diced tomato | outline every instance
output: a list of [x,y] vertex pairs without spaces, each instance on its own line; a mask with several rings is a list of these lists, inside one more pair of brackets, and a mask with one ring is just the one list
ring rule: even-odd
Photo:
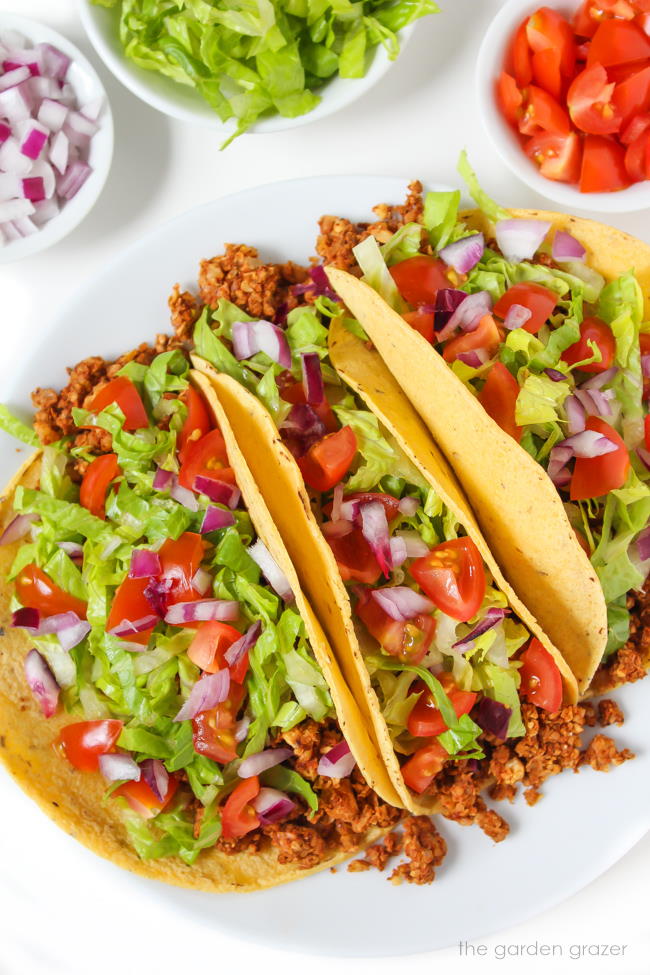
[[594,64],[580,73],[573,81],[568,89],[567,102],[570,115],[575,125],[585,133],[604,135],[616,133],[621,127],[623,116],[613,100],[615,85],[608,82],[606,70],[601,64]]
[[501,342],[500,332],[492,315],[485,315],[481,320],[477,328],[472,331],[463,333],[448,341],[444,347],[443,354],[444,360],[450,363],[456,360],[460,354],[479,349],[485,350],[490,358],[496,352]]
[[604,19],[615,16],[624,19],[633,20],[636,12],[628,0],[585,0],[574,16],[573,25],[576,34],[582,37],[593,37],[599,25]]
[[328,435],[312,446],[306,454],[297,460],[298,465],[308,486],[317,491],[324,492],[329,490],[341,482],[353,463],[357,452],[357,439],[351,427],[346,425],[336,432]]
[[635,116],[646,111],[650,106],[650,66],[646,66],[641,70],[633,74],[626,80],[616,85],[612,99],[613,106],[622,119],[622,128]]
[[429,342],[433,342],[434,336],[434,314],[420,310],[410,312],[406,313],[402,316],[408,324],[418,332]]
[[115,404],[120,408],[125,417],[124,430],[131,431],[147,427],[149,422],[144,405],[135,385],[127,377],[117,376],[105,385],[99,388],[85,405],[90,412],[96,414],[100,412],[110,405]]
[[524,429],[516,424],[515,414],[517,398],[519,394],[519,386],[516,380],[504,364],[496,361],[491,368],[484,386],[479,395],[479,400],[486,411],[499,426],[519,443]]
[[97,456],[91,463],[84,474],[80,490],[80,503],[95,516],[104,519],[106,495],[109,485],[121,472],[118,464],[117,455],[113,453]]
[[585,193],[596,192],[611,192],[627,188],[631,183],[625,167],[625,153],[623,148],[616,142],[604,136],[589,135],[585,137],[580,182],[580,190]]
[[191,447],[208,433],[212,426],[208,410],[202,396],[194,387],[190,386],[185,397],[187,406],[187,416],[178,437],[178,454],[181,464],[185,461]]
[[377,582],[383,573],[368,543],[364,537],[360,528],[356,527],[349,533],[341,537],[325,536],[334,554],[343,581],[354,581],[369,584]]
[[371,634],[386,652],[408,663],[417,664],[422,660],[430,648],[436,629],[435,619],[430,615],[419,615],[408,621],[398,621],[391,618],[371,595],[372,590],[365,590],[356,605],[356,613]]
[[[423,681],[418,681],[410,693],[422,692],[409,716],[407,724],[409,733],[415,737],[433,737],[441,734],[448,729],[431,693]],[[450,679],[445,679],[445,675],[440,675],[440,680],[458,718],[465,714],[469,714],[477,699],[477,693],[460,690]]]
[[161,547],[158,553],[161,565],[161,572],[165,579],[171,581],[171,588],[166,597],[168,605],[173,605],[179,602],[190,601],[199,598],[199,594],[194,588],[192,582],[200,566],[204,556],[206,544],[201,535],[185,531],[178,539],[167,539]]
[[561,55],[559,50],[552,48],[548,48],[534,52],[532,56],[533,78],[536,85],[541,88],[558,101],[561,99],[563,90],[563,79],[561,71]]
[[193,444],[187,443],[185,453],[185,458],[180,468],[179,475],[179,482],[183,487],[193,490],[195,478],[199,476],[205,476],[231,484],[235,484],[235,475],[229,464],[225,442],[221,433],[218,429],[214,429]]
[[571,132],[568,136],[549,133],[541,133],[531,138],[527,143],[525,149],[526,153],[538,166],[542,175],[549,179],[562,182],[575,183],[579,181],[582,155],[582,146],[577,133]]
[[253,776],[247,779],[242,780],[228,797],[222,809],[222,838],[227,839],[233,839],[243,836],[260,825],[259,816],[250,802],[260,793],[260,785],[258,776]]
[[540,708],[552,712],[558,711],[562,704],[562,679],[560,671],[554,659],[537,638],[533,637],[519,659],[524,663],[519,672],[521,678],[520,695]]
[[650,129],[646,129],[640,136],[628,146],[625,155],[625,167],[628,175],[633,182],[639,182],[650,178]]
[[[559,56],[558,70],[562,77],[569,78],[573,76],[575,70],[576,52],[576,45],[573,32],[570,24],[563,15],[549,7],[543,6],[531,15],[526,24],[527,39],[530,47],[536,55],[550,51],[556,52]],[[535,70],[535,54],[533,60],[533,73]]]
[[444,263],[440,260],[427,255],[417,255],[393,265],[390,269],[390,273],[403,299],[412,305],[430,304],[435,301],[438,290],[448,288],[450,284]]
[[511,286],[497,302],[494,307],[493,314],[504,321],[512,305],[520,305],[531,311],[531,318],[524,324],[523,329],[536,335],[552,314],[558,302],[558,294],[533,282],[523,282]]
[[115,719],[77,722],[65,726],[60,730],[56,743],[60,751],[74,767],[82,771],[97,771],[99,756],[116,752],[116,744],[123,727],[123,722]]
[[526,30],[527,19],[519,27],[515,33],[512,41],[507,63],[511,68],[517,84],[520,89],[527,87],[532,80],[532,54],[529,45]]
[[128,805],[144,819],[151,819],[168,807],[177,791],[179,783],[177,776],[169,775],[166,792],[161,801],[144,780],[125,782],[114,791],[113,796],[121,796],[127,801]]
[[[127,576],[117,589],[113,599],[106,626],[107,633],[117,627],[124,621],[134,623],[151,615],[154,611],[152,605],[143,593],[151,581],[147,578],[131,578]],[[143,631],[130,634],[123,639],[146,646],[154,629],[153,626]]]
[[430,744],[424,746],[416,751],[402,767],[401,771],[406,785],[414,792],[421,794],[430,786],[434,778],[442,769],[449,756],[447,752],[439,742],[435,741]]
[[486,589],[486,573],[482,558],[476,544],[468,537],[461,537],[444,542],[436,546],[426,555],[414,561],[409,570],[412,576],[426,594],[440,610],[455,619],[466,622],[476,615],[482,603]]
[[524,135],[535,135],[542,131],[551,132],[555,134],[568,135],[571,130],[571,123],[567,113],[557,100],[544,90],[531,84],[526,91],[526,96],[522,114],[519,123],[519,130]]
[[81,619],[86,619],[87,604],[83,601],[66,592],[53,582],[51,578],[35,564],[31,563],[21,570],[15,581],[15,590],[19,600],[24,606],[36,609],[45,617],[72,611]]
[[228,698],[214,709],[200,712],[192,721],[194,751],[221,764],[226,764],[237,759],[235,731],[238,713],[241,707],[246,691],[243,684],[231,683]]
[[648,450],[650,450],[650,415],[647,415],[644,420],[644,433],[645,445]]
[[200,624],[188,649],[188,658],[204,672],[214,673],[229,666],[224,659],[224,654],[242,635],[238,630],[226,623],[218,621],[208,621]]
[[617,450],[592,458],[577,458],[570,486],[570,498],[574,501],[603,496],[615,489],[621,488],[625,484],[631,466],[628,452],[624,442],[616,430],[603,420],[591,415],[586,422],[586,429],[598,432],[617,445]]
[[[306,398],[302,382],[294,380],[290,372],[285,372],[278,377],[277,381],[281,398],[287,402],[294,404],[306,405]],[[322,403],[311,407],[323,423],[327,432],[332,433],[337,431],[340,425],[328,401],[324,399]]]
[[650,39],[635,22],[616,18],[603,20],[593,37],[587,61],[588,66],[597,63],[607,67],[650,58]]
[[600,351],[602,358],[601,362],[596,362],[580,367],[582,371],[590,373],[600,373],[609,369],[613,365],[616,349],[615,338],[609,326],[603,321],[596,317],[586,317],[580,325],[580,340],[567,348],[562,354],[562,359],[572,366],[579,362],[590,358],[594,354],[587,342],[594,342]]
[[645,113],[636,115],[632,118],[621,132],[620,139],[623,145],[629,145],[637,140],[650,126],[650,114]]
[[507,71],[502,71],[496,84],[497,101],[500,108],[505,117],[510,124],[516,127],[518,123],[520,111],[523,101],[523,96],[514,78]]

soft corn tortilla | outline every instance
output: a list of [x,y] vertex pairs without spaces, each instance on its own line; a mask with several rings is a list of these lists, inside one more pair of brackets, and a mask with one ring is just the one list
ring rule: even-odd
[[[606,604],[598,578],[572,529],[558,493],[543,468],[494,422],[429,342],[405,322],[373,289],[344,271],[329,267],[327,273],[334,289],[361,324],[398,383],[433,436],[460,481],[489,546],[511,586],[550,639],[558,647],[576,678],[580,694],[585,692],[603,656],[607,639]],[[515,211],[513,215],[550,220],[555,229],[567,229],[584,243],[590,257],[600,255],[591,265],[611,279],[635,264],[633,252],[638,244],[631,237],[590,222],[546,212]],[[638,243],[640,276],[646,302],[650,301],[650,248]],[[467,218],[470,224],[493,234],[483,215],[473,213]]]
[[[64,712],[46,720],[33,698],[24,676],[24,657],[32,645],[26,632],[11,627],[12,585],[0,586],[0,759],[22,788],[60,827],[97,854],[134,873],[177,886],[216,893],[256,891],[298,879],[333,866],[349,858],[355,851],[339,851],[313,869],[305,870],[291,864],[281,865],[272,846],[254,855],[244,853],[232,855],[213,849],[202,852],[192,867],[178,858],[141,860],[130,843],[118,801],[102,800],[107,786],[100,774],[80,772],[54,752],[53,743],[60,728],[74,720]],[[201,389],[222,432],[242,495],[260,538],[289,580],[315,656],[327,680],[342,731],[370,785],[391,798],[394,794],[383,765],[366,732],[360,713],[341,675],[325,635],[299,585],[296,572],[225,417],[204,377],[191,377]],[[0,525],[5,526],[13,516],[13,497],[17,486],[38,487],[40,471],[40,453],[36,454],[19,470],[0,500]],[[0,547],[0,578],[6,578],[21,542]],[[358,849],[363,849],[388,831],[374,828],[360,838]]]
[[[193,364],[209,377],[255,477],[260,485],[273,520],[279,530],[337,657],[345,679],[365,716],[401,804],[414,813],[434,813],[440,806],[434,796],[415,796],[405,785],[398,760],[361,650],[362,630],[356,631],[351,603],[333,554],[314,516],[300,470],[281,439],[274,422],[264,405],[231,377],[218,373],[205,361],[194,357]],[[370,353],[370,359],[358,353],[368,351],[348,343],[345,329],[333,326],[331,351],[333,364],[394,435],[407,454],[480,544],[482,554],[514,609],[554,656],[563,674],[566,700],[573,702],[577,699],[577,688],[572,674],[559,653],[518,600],[501,575],[458,487],[426,429],[377,354]]]

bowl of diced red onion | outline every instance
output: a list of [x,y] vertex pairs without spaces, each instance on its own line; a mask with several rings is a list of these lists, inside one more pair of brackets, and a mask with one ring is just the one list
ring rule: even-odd
[[17,16],[0,15],[0,264],[36,254],[62,239],[82,221],[99,197],[110,169],[113,147],[113,120],[105,91],[93,67],[73,44],[49,27]]

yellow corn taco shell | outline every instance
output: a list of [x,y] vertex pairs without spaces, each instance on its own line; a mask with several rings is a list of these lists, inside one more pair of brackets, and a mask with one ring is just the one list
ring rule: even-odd
[[[607,638],[606,604],[598,578],[572,530],[559,495],[543,468],[497,425],[429,343],[411,327],[369,286],[343,271],[330,267],[327,273],[335,290],[362,326],[395,379],[421,417],[460,481],[490,548],[510,585],[559,650],[576,677],[580,694],[585,692],[603,655]],[[580,238],[575,222],[570,231]]]
[[[230,855],[213,848],[203,852],[191,867],[178,858],[142,861],[130,843],[118,802],[103,799],[107,786],[100,774],[80,772],[54,752],[53,743],[61,727],[71,722],[71,715],[62,713],[46,720],[35,702],[24,678],[23,661],[32,644],[25,632],[11,627],[11,584],[0,587],[0,759],[24,791],[65,831],[97,854],[134,873],[177,886],[216,893],[257,891],[304,877],[348,859],[354,851],[338,851],[313,869],[305,870],[290,864],[279,864],[275,848],[263,849],[254,855],[244,853]],[[201,376],[193,378],[202,390],[225,439],[230,461],[252,520],[260,538],[289,580],[316,658],[327,681],[342,730],[369,784],[385,797],[397,799],[381,761],[366,732],[361,715],[341,675],[325,635],[299,585],[297,574],[225,417],[207,381]],[[19,470],[0,500],[0,526],[11,520],[13,497],[17,486],[38,487],[40,472],[40,453],[36,454]],[[20,542],[0,547],[0,577],[6,579]],[[376,840],[387,831],[374,828],[360,838],[359,850]]]
[[[363,637],[355,628],[350,600],[333,554],[316,521],[299,468],[282,441],[273,420],[263,404],[229,376],[217,373],[208,363],[194,357],[194,366],[208,374],[279,530],[338,659],[346,681],[364,715],[402,804],[413,813],[431,813],[438,810],[436,797],[416,796],[406,787],[395,751],[363,658],[360,642]],[[359,341],[342,329],[333,325],[330,351],[333,364],[396,438],[409,457],[462,522],[477,543],[488,566],[516,612],[554,656],[563,675],[566,701],[574,702],[577,698],[576,681],[563,659],[505,582],[451,473],[421,421],[378,356],[351,343]]]

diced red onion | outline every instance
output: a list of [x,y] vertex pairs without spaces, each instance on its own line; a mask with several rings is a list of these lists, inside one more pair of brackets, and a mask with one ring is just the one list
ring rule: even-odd
[[381,589],[372,589],[371,595],[383,610],[393,619],[400,622],[410,620],[421,614],[431,614],[435,609],[435,605],[431,600],[407,586],[395,586]]
[[161,563],[158,553],[150,550],[142,549],[137,549],[132,552],[130,567],[128,574],[129,578],[146,578],[160,574],[161,570]]
[[64,126],[64,130],[69,139],[72,144],[83,148],[87,146],[90,140],[99,131],[99,127],[97,123],[85,117],[81,112],[75,111],[70,111],[67,116]]
[[46,144],[48,137],[48,133],[45,127],[35,122],[30,122],[20,143],[20,149],[23,155],[32,160],[38,159]]
[[476,639],[500,623],[505,618],[506,610],[498,608],[492,607],[486,613],[483,619],[465,636],[453,644],[453,649],[463,652],[472,647]]
[[532,316],[531,310],[522,305],[516,303],[511,305],[506,314],[504,321],[504,327],[508,330],[514,330],[523,327],[529,321]]
[[11,135],[11,128],[5,123],[0,121],[0,144],[4,143]]
[[484,349],[476,349],[460,353],[455,357],[472,368],[479,369],[486,361],[487,363],[489,357],[487,351]]
[[88,622],[80,619],[78,615],[72,611],[51,615],[41,620],[39,611],[28,606],[15,611],[12,616],[12,626],[19,627],[26,629],[34,636],[49,635],[53,634],[57,636],[63,650],[69,651],[79,644],[88,634],[91,628]]
[[292,757],[293,753],[291,748],[285,747],[267,749],[254,755],[248,757],[242,761],[238,769],[238,775],[242,778],[249,778],[253,776],[258,775]]
[[154,613],[160,618],[164,617],[167,609],[168,596],[173,586],[173,579],[169,578],[150,578],[149,582],[144,590],[143,594],[149,603]]
[[476,708],[472,712],[472,717],[481,728],[499,740],[503,740],[507,738],[509,722],[512,714],[512,709],[493,699],[483,696]]
[[[17,139],[10,135],[0,146],[0,169],[17,177],[27,176],[30,172],[32,167],[32,161],[22,154]],[[4,222],[1,218],[0,222]]]
[[25,81],[31,77],[31,73],[29,67],[25,66],[15,66],[11,71],[6,68],[7,62],[2,66],[5,68],[5,73],[0,76],[0,91],[6,90]]
[[80,543],[65,541],[57,542],[57,546],[63,550],[73,562],[81,562],[83,559],[83,547]]
[[611,368],[601,373],[596,374],[592,377],[581,384],[581,389],[601,389],[611,381],[617,373],[618,371],[617,367],[609,367]]
[[171,497],[188,510],[192,512],[198,511],[199,506],[196,498],[193,492],[179,484],[176,476],[173,475],[169,490]]
[[312,406],[317,406],[323,403],[325,398],[324,391],[324,384],[320,360],[318,354],[314,352],[310,352],[301,354],[302,364],[302,383],[307,403]]
[[36,514],[19,514],[9,523],[0,536],[0,545],[10,544],[23,538],[27,535],[33,522],[38,520],[39,516]]
[[21,83],[13,86],[0,93],[0,115],[5,119],[11,123],[17,123],[29,120],[32,112],[33,102],[30,84],[30,80],[26,80]]
[[446,264],[452,267],[460,274],[464,274],[472,270],[480,261],[485,248],[485,242],[483,233],[476,233],[460,239],[440,250],[439,255]]
[[564,404],[566,412],[568,425],[568,432],[572,435],[580,432],[584,430],[586,425],[586,414],[584,408],[578,399],[573,394],[566,399]]
[[153,489],[159,491],[165,491],[171,486],[174,476],[173,472],[158,467],[153,480]]
[[650,470],[650,451],[643,447],[640,446],[636,448],[636,452],[639,458],[647,469]]
[[34,631],[36,633],[40,624],[40,613],[36,608],[30,607],[22,607],[12,612],[12,627],[18,627]]
[[332,522],[336,522],[340,520],[342,516],[341,513],[341,507],[343,500],[343,486],[341,482],[334,487],[333,491],[332,510],[331,514]]
[[123,781],[140,781],[142,773],[140,767],[130,755],[122,753],[109,753],[98,756],[99,770],[105,779],[110,782]]
[[25,657],[24,667],[26,680],[45,718],[50,718],[55,714],[58,708],[60,688],[49,666],[44,658],[36,649],[31,649]]
[[594,415],[603,417],[612,415],[612,409],[609,401],[613,395],[613,390],[604,391],[597,389],[586,389],[576,388],[574,395],[580,403],[588,416]]
[[169,788],[169,774],[161,760],[155,759],[145,759],[140,766],[143,781],[147,784],[156,797],[159,802],[164,802]]
[[290,290],[293,295],[297,295],[304,294],[308,292],[316,296],[324,296],[336,301],[338,297],[331,287],[324,268],[322,265],[314,265],[309,270],[310,280],[292,286]]
[[37,77],[30,78],[29,84],[30,90],[35,107],[45,98],[60,101],[64,104],[67,102],[62,98],[62,90],[58,82],[51,78],[47,77]]
[[519,263],[533,258],[538,250],[551,227],[550,221],[519,219],[514,218],[498,221],[495,228],[495,235],[498,247],[505,258],[512,263]]
[[61,131],[56,133],[52,139],[49,150],[49,158],[52,165],[58,172],[62,176],[67,170],[69,159],[69,141],[64,132]]
[[34,206],[29,200],[23,199],[12,199],[6,201],[0,202],[0,224],[17,220],[31,215],[34,211]]
[[251,720],[248,716],[244,715],[234,726],[234,735],[236,743],[240,743],[245,740],[250,726]]
[[549,456],[549,462],[547,470],[548,476],[556,487],[564,487],[569,483],[571,475],[566,465],[573,457],[572,447],[556,446],[551,449]]
[[72,199],[79,191],[91,174],[92,170],[90,166],[82,160],[74,160],[69,165],[64,175],[59,177],[57,184],[57,190],[60,196],[67,200]]
[[566,375],[558,370],[551,368],[545,368],[544,371],[545,373],[552,381],[557,382],[563,381],[567,379]]
[[399,535],[395,535],[390,538],[391,563],[394,569],[400,566],[406,561],[408,556],[406,542]]
[[368,502],[360,505],[361,529],[363,536],[368,543],[385,577],[388,578],[392,567],[389,530],[385,508],[380,502]]
[[256,811],[262,825],[268,825],[282,820],[294,810],[296,805],[286,794],[278,790],[267,787],[262,787],[257,795],[252,801],[252,805]]
[[255,644],[260,636],[262,629],[262,625],[260,621],[255,621],[248,629],[245,633],[225,651],[224,658],[229,667],[234,667]]
[[642,375],[646,378],[650,378],[650,355],[641,355],[641,365]]
[[159,616],[152,614],[148,614],[133,621],[124,619],[116,626],[108,631],[109,634],[120,638],[144,632],[155,627],[159,620]]
[[205,495],[216,503],[223,504],[232,509],[236,508],[241,498],[241,491],[236,485],[201,475],[197,475],[194,480],[194,490]]
[[452,315],[467,296],[466,292],[457,289],[447,288],[438,290],[434,304],[421,306],[421,310],[430,313],[434,313],[434,328],[436,332],[440,332],[447,324]]
[[206,509],[200,530],[201,534],[205,534],[214,531],[235,525],[236,521],[235,517],[231,512],[215,506],[211,505]]
[[481,291],[470,295],[467,295],[452,314],[444,328],[439,332],[437,337],[440,342],[449,338],[458,327],[465,332],[474,331],[478,326],[482,318],[492,311],[492,299],[488,291]]
[[167,623],[174,625],[182,625],[187,623],[202,622],[215,620],[220,621],[229,621],[237,619],[239,612],[239,602],[234,600],[204,599],[200,600],[176,603],[168,608],[164,618]]
[[557,446],[570,447],[575,457],[582,458],[592,458],[604,455],[617,450],[617,445],[606,437],[596,431],[590,430],[585,430],[568,438]]
[[189,697],[175,717],[174,721],[181,721],[193,719],[198,714],[204,711],[212,709],[227,699],[230,687],[230,671],[225,668],[213,674],[206,674],[197,681],[192,688]]
[[212,575],[205,569],[199,567],[192,579],[192,586],[202,597],[207,592],[211,585],[212,581]]
[[30,236],[38,231],[38,228],[29,217],[20,217],[13,221],[12,225],[16,230],[21,238]]
[[552,256],[553,260],[559,263],[566,261],[584,261],[586,254],[586,250],[578,240],[566,231],[558,230],[555,234],[552,246]]
[[352,532],[354,528],[354,526],[352,522],[345,519],[341,519],[337,521],[324,522],[321,526],[322,531],[325,536],[329,538],[339,538],[344,537]]
[[644,562],[650,559],[650,526],[648,526],[637,536],[636,543],[638,552],[640,559]]
[[43,73],[60,82],[64,82],[71,63],[71,59],[61,51],[55,47],[47,43],[39,43],[35,48],[39,53],[42,59],[43,67]]
[[42,177],[30,177],[28,178],[23,178],[21,182],[22,193],[23,197],[34,203],[39,202],[45,199],[45,192],[44,181]]
[[247,359],[262,351],[273,361],[289,369],[291,365],[291,353],[285,333],[277,326],[267,321],[260,320],[252,322],[234,322],[232,327],[233,351],[238,360]]
[[410,496],[406,496],[400,499],[398,507],[400,512],[407,517],[411,517],[415,515],[420,506],[420,502],[418,498]]
[[299,457],[304,455],[313,445],[324,437],[327,431],[323,422],[318,416],[312,407],[307,404],[294,404],[279,428],[284,440],[294,456]]
[[247,551],[251,558],[256,562],[267,581],[276,593],[286,602],[293,602],[294,596],[287,578],[275,561],[261,540],[257,539],[255,543],[248,547]]
[[340,779],[348,777],[354,769],[356,762],[346,741],[342,740],[325,754],[321,756],[317,769],[318,774],[324,777],[327,777]]
[[93,121],[97,121],[102,111],[104,102],[103,96],[101,95],[87,102],[83,105],[81,110],[84,117]]
[[415,531],[404,531],[398,532],[392,538],[399,537],[405,542],[407,558],[419,558],[429,553],[429,547]]
[[56,198],[51,199],[47,199],[41,202],[34,204],[35,211],[31,218],[39,228],[59,214],[60,208]]
[[57,133],[61,130],[68,115],[68,109],[62,103],[51,98],[44,98],[41,103],[38,112],[37,118],[40,123],[52,133]]

